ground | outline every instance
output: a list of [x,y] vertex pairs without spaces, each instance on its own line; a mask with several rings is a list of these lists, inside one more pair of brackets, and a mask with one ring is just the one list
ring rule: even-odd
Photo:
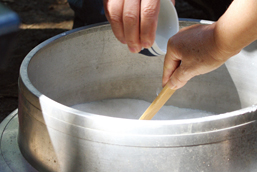
[[[66,31],[72,29],[73,21],[73,17],[74,13],[70,8],[66,0],[32,0],[0,0],[0,2],[8,7],[14,11],[19,15],[21,19],[21,23],[20,30],[16,38],[15,42],[9,62],[6,70],[0,72],[0,122],[14,110],[18,108],[18,86],[19,68],[22,61],[29,51],[33,49],[37,45],[42,42],[51,37]],[[179,16],[184,18],[207,19],[205,14],[200,10],[196,10],[191,6],[186,3],[182,0],[177,0],[176,6]]]

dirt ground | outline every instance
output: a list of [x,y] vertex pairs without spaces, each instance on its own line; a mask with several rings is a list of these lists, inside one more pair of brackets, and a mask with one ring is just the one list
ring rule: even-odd
[[73,24],[73,12],[70,8],[66,0],[41,0],[43,1],[35,0],[34,1],[28,0],[0,0],[0,3],[4,4],[17,13],[20,17],[21,21],[20,30],[16,38],[12,53],[9,58],[9,62],[6,70],[0,72],[0,121],[1,121],[14,110],[18,107],[18,84],[17,82],[19,74],[19,68],[22,61],[26,55],[31,50],[37,45],[47,39],[58,34],[66,31],[71,29]]
[[[13,48],[11,57],[9,58],[9,62],[6,70],[0,72],[0,122],[14,110],[18,108],[18,84],[19,68],[22,61],[29,51],[33,49],[37,45],[42,42],[51,37],[66,31],[72,29],[73,21],[73,17],[74,13],[70,8],[66,0],[32,0],[0,0],[0,2],[8,7],[17,13],[20,17],[21,21],[20,30],[16,38],[15,45]],[[176,8],[180,17],[187,18],[206,19],[205,14],[200,10],[196,10],[191,6],[181,0],[177,0]]]

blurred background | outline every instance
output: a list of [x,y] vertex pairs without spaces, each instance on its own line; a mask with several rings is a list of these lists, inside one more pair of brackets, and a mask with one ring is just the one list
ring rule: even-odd
[[[15,37],[13,46],[11,48],[11,53],[8,57],[8,62],[5,67],[5,69],[0,69],[0,122],[14,110],[18,108],[18,82],[20,64],[29,51],[42,42],[49,38],[61,33],[72,29],[73,27],[74,11],[71,9],[67,0],[16,0],[0,0],[0,4],[1,4],[7,7],[11,10],[17,13],[20,18],[20,28]],[[223,14],[231,2],[231,0],[176,0],[176,8],[180,18],[202,19],[215,21]],[[0,59],[2,54],[0,51]]]

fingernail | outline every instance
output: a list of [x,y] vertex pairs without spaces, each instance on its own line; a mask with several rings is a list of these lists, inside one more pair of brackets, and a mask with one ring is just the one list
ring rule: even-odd
[[133,53],[137,53],[141,51],[141,48],[135,47],[129,47],[129,50]]
[[120,40],[120,41],[122,44],[126,44],[126,41],[124,40]]
[[149,42],[143,42],[142,45],[144,48],[150,48],[151,46]]
[[137,53],[139,53],[142,49],[142,47],[137,47]]
[[132,53],[136,53],[136,48],[134,47],[129,47],[129,49]]

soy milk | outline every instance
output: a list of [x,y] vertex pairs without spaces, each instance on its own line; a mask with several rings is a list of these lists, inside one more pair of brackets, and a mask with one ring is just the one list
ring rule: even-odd
[[[81,104],[79,104],[72,106],[72,108],[90,113],[107,116],[131,119],[139,119],[145,110],[149,107],[151,103],[148,102],[143,100],[131,99],[108,99],[106,100],[102,100],[100,101]],[[153,118],[153,120],[168,120],[183,119],[187,119],[203,117],[214,115],[214,113],[195,109],[181,108],[180,108],[173,106],[163,106],[160,110]]]

